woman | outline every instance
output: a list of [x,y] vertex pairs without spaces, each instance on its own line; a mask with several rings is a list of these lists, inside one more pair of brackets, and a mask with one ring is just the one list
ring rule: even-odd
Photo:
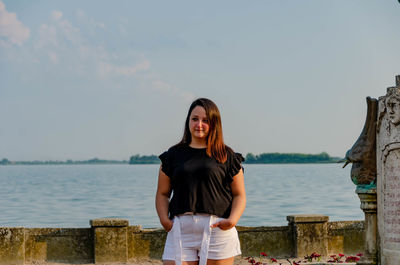
[[194,101],[191,105],[186,119],[183,138],[180,142],[159,156],[162,163],[159,172],[158,186],[156,196],[156,207],[160,222],[168,233],[163,255],[163,265],[198,265],[229,265],[233,264],[234,256],[241,254],[238,236],[235,226],[244,211],[246,201],[242,165],[243,157],[224,144],[223,139],[220,113],[214,102],[205,98],[201,98]]

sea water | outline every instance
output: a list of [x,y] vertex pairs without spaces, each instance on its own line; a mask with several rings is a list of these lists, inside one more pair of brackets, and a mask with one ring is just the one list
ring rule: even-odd
[[[17,226],[32,227],[89,227],[89,219],[113,217],[129,219],[131,225],[141,225],[145,227],[160,227],[154,203],[159,165],[35,165],[29,166],[18,165],[14,166],[0,166],[0,226],[13,227]],[[350,179],[350,167],[343,169],[340,164],[275,164],[245,165],[245,181],[247,197],[247,208],[238,224],[245,226],[264,226],[287,225],[286,216],[294,214],[319,214],[328,215],[331,221],[348,220],[363,220],[363,213],[359,208],[360,202],[355,192],[355,186]]]

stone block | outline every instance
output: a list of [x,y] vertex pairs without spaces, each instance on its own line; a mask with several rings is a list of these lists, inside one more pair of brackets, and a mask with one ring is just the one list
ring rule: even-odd
[[14,228],[0,227],[0,264],[24,264],[25,260],[24,237],[25,237],[24,228]]
[[329,221],[329,217],[327,216],[315,214],[300,214],[298,215],[293,215],[287,216],[287,221],[290,223],[314,223],[327,222]]
[[132,226],[128,228],[128,261],[138,259],[145,258],[161,259],[162,255],[167,234],[164,229],[142,229],[137,226]]
[[328,222],[329,218],[328,216],[318,215],[313,214],[311,215],[295,215],[287,216],[287,220],[289,221],[289,227],[290,227],[293,240],[293,256],[301,258],[314,252],[321,254],[323,256],[327,256],[328,252]]
[[128,262],[128,246],[127,229],[129,224],[128,220],[119,219],[113,218],[100,219],[92,220],[89,222],[92,226],[94,237],[94,259],[95,263]]
[[129,221],[125,219],[115,218],[98,218],[100,219],[96,219],[90,220],[90,223],[91,227],[125,227],[129,226]]
[[363,253],[364,242],[365,238],[364,221],[338,221],[328,223],[328,255],[336,254],[341,253],[348,255],[353,255],[356,253]]
[[290,230],[288,226],[277,226],[275,227],[237,227],[238,232],[243,256],[259,256],[261,251],[267,253],[269,257],[278,258],[291,258],[292,252],[292,242],[291,237]]
[[25,261],[29,263],[42,262],[53,262],[74,263],[78,262],[87,263],[93,262],[93,241],[91,229],[87,228],[29,228],[25,230]]

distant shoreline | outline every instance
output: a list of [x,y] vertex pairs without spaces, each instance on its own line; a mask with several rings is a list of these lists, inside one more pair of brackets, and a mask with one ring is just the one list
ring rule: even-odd
[[[259,155],[253,155],[251,152],[246,155],[244,164],[324,164],[339,163],[343,161],[343,158],[337,157],[332,157],[324,152],[319,154],[286,153],[263,153]],[[0,161],[0,165],[105,165],[122,164],[137,165],[156,164],[160,164],[160,159],[154,155],[147,156],[135,155],[130,157],[129,161],[127,160],[110,160],[94,158],[87,160],[80,160],[76,161],[72,160],[61,161],[55,160],[41,161],[37,160],[31,161],[11,161],[5,158]]]
[[[15,162],[17,163],[1,164],[0,165],[1,166],[10,166],[29,165],[33,166],[42,165],[55,165],[53,166],[62,165],[72,165],[70,166],[79,165],[156,165],[161,163],[143,163],[129,164],[128,162],[124,163],[72,163],[74,164],[66,163],[33,163]],[[287,164],[334,164],[341,163],[341,161],[336,161],[331,162],[284,162],[278,163],[280,162],[268,163],[248,163],[244,162],[243,164],[248,165],[265,165],[272,164],[270,165]]]

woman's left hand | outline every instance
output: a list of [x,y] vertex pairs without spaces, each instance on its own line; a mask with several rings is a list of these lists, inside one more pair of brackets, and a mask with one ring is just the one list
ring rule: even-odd
[[218,227],[219,228],[222,230],[228,230],[230,229],[236,225],[236,223],[229,219],[223,219],[219,221],[218,222],[211,225],[212,228]]

